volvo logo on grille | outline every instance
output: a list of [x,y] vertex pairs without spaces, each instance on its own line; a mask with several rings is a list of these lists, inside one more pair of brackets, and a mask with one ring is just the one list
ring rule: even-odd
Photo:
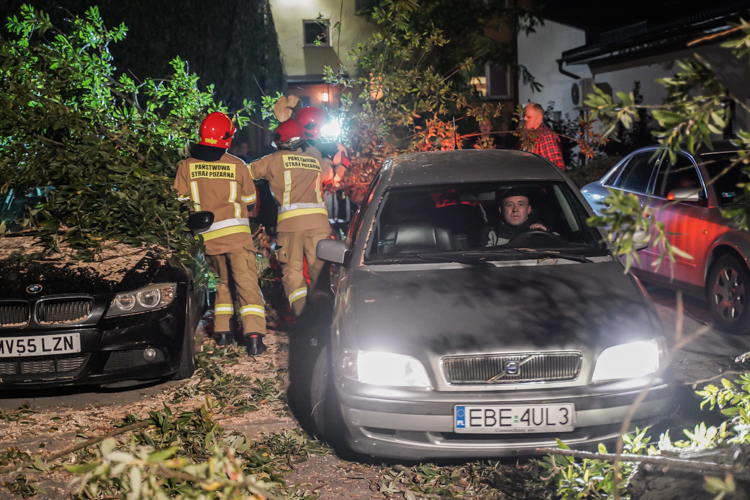
[[515,376],[519,375],[520,367],[537,357],[536,353],[527,356],[521,360],[515,361],[508,361],[505,365],[505,369],[485,382],[489,383],[497,382],[501,380],[507,376]]
[[34,285],[29,285],[26,289],[27,292],[31,294],[35,294],[41,292],[42,290],[42,285],[40,284],[32,284]]

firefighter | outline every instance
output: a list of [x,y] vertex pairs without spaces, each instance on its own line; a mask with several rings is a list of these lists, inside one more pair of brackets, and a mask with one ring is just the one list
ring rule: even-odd
[[[209,229],[202,233],[210,267],[219,278],[215,311],[215,335],[217,345],[229,345],[235,339],[230,326],[231,318],[237,313],[242,325],[243,339],[249,355],[261,354],[266,348],[262,341],[266,328],[264,300],[258,283],[255,248],[248,220],[248,207],[256,202],[255,186],[244,162],[240,159],[226,153],[236,129],[228,116],[219,112],[213,112],[203,121],[200,128],[200,141],[191,151],[191,157],[183,161],[179,166],[174,186],[184,201],[193,201],[195,211],[208,211],[214,213],[214,222]],[[241,308],[235,312],[233,296]]]
[[278,151],[252,162],[249,168],[253,179],[267,179],[279,205],[277,232],[277,256],[283,268],[283,285],[292,310],[299,317],[305,306],[308,288],[303,272],[303,263],[306,258],[311,281],[310,289],[314,289],[314,284],[322,269],[324,263],[315,256],[317,242],[331,237],[331,230],[323,197],[323,186],[334,181],[334,171],[329,161],[325,161],[318,150],[308,144],[304,130],[295,119],[287,119],[274,130],[274,138]]
[[321,131],[327,120],[327,115],[325,111],[318,108],[308,106],[299,110],[296,116],[296,120],[303,129],[308,144],[317,150],[326,161],[334,168],[335,180],[338,181],[345,173],[350,163],[347,157],[347,150],[341,143],[332,143],[325,145],[319,143]]

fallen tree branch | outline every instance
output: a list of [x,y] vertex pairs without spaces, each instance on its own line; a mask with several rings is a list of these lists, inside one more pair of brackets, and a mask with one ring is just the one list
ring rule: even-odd
[[712,377],[706,379],[700,380],[693,382],[684,382],[683,386],[684,385],[692,385],[694,390],[698,384],[709,382],[722,378],[726,375],[743,375],[749,373],[750,369],[740,370],[742,371],[732,370],[726,371]]
[[706,472],[719,472],[724,473],[728,472],[744,478],[750,478],[750,472],[741,466],[724,465],[708,462],[704,462],[671,458],[660,456],[629,455],[625,454],[604,454],[592,452],[559,449],[555,448],[537,448],[536,451],[556,455],[572,456],[577,458],[596,459],[611,462],[634,462],[651,464],[684,470],[702,474]]
[[[146,428],[152,425],[149,421],[143,421],[137,423],[122,427],[103,435],[97,436],[73,445],[49,456],[45,457],[38,457],[47,462],[52,462],[69,454],[102,441],[108,438],[116,436],[134,430]],[[33,465],[33,462],[17,462],[0,468],[0,474],[3,474],[14,471],[27,466]]]
[[147,247],[131,253],[121,255],[117,255],[103,258],[98,260],[94,260],[93,263],[98,263],[106,261],[115,259],[128,257],[142,253],[146,252],[147,251],[152,250],[152,247]]

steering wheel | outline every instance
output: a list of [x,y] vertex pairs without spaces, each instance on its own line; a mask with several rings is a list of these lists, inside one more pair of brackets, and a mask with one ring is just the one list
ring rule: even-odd
[[546,240],[552,243],[564,242],[565,240],[559,236],[553,233],[544,230],[534,229],[521,233],[510,239],[506,245],[509,246],[514,246],[518,247],[523,245],[534,246],[539,242],[543,242]]

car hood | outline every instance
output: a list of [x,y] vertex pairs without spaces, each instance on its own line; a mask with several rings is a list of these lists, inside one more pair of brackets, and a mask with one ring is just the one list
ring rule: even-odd
[[[11,299],[19,299],[36,298],[49,295],[70,294],[87,294],[91,295],[108,294],[137,289],[150,283],[175,263],[167,261],[149,252],[135,258],[114,259],[99,263],[61,263],[60,261],[28,260],[13,256],[0,260],[0,274],[2,281],[0,288],[0,298]],[[30,294],[26,289],[32,285],[41,285],[40,293]]]
[[398,352],[422,356],[426,351],[439,355],[536,350],[569,349],[585,350],[662,335],[661,325],[650,302],[632,275],[624,274],[622,265],[615,261],[582,264],[559,261],[553,265],[532,265],[494,268],[478,267],[451,269],[419,269],[415,266],[409,271],[379,271],[376,266],[354,272],[351,297],[356,323],[356,345],[363,350]]

